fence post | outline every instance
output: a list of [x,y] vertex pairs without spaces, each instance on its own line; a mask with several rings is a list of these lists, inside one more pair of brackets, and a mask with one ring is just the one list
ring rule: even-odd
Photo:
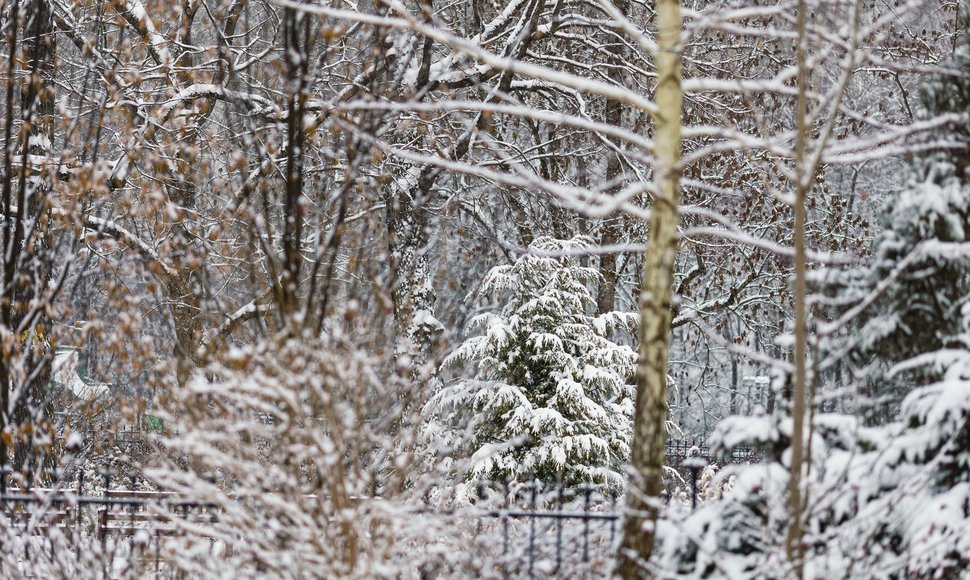
[[[485,493],[484,488],[485,482],[479,479],[474,482],[475,487],[476,491],[476,498],[477,502],[483,502],[485,499]],[[478,517],[478,521],[476,527],[476,538],[481,534],[482,524],[482,519]]]
[[502,513],[503,531],[503,568],[505,568],[507,573],[507,562],[509,539],[509,521],[508,512],[510,508],[510,487],[508,482],[505,482],[504,486],[505,494],[505,502],[506,506],[504,512]]
[[82,518],[81,509],[81,503],[79,499],[82,495],[84,475],[83,467],[78,466],[78,473],[77,494],[75,506],[75,550],[76,554],[75,559],[78,564],[80,561],[80,551],[81,522]]
[[[559,573],[561,565],[562,532],[563,518],[556,518],[557,527],[556,544],[556,561],[555,574]],[[561,513],[563,510],[563,487],[561,477],[557,483],[557,508]]]
[[[24,507],[24,556],[26,563],[30,562],[29,540],[30,532],[31,520],[33,513],[33,508],[32,504],[28,502]],[[29,467],[20,473],[23,477],[26,494],[30,495],[32,482]]]
[[[614,545],[616,530],[616,519],[610,519],[610,540],[609,547],[612,551],[614,549]],[[616,504],[616,497],[614,496],[611,502],[611,513],[617,513]]]
[[591,501],[592,485],[588,484],[583,484],[582,489],[584,493],[584,515],[583,522],[584,526],[583,545],[583,562],[588,564],[589,560],[589,515],[591,507]]
[[[57,467],[51,468],[51,496],[48,501],[51,507],[57,506],[53,517],[52,526],[60,526],[61,518],[61,509],[64,505],[61,501],[56,500],[56,496],[60,491],[59,473]],[[54,539],[51,535],[50,528],[48,528],[48,538],[51,561],[54,561],[55,554]],[[66,517],[66,507],[64,510]]]
[[160,572],[159,568],[160,564],[160,536],[159,530],[156,526],[155,533],[155,572],[155,576],[156,580],[160,579]]
[[531,579],[533,573],[534,553],[535,547],[537,499],[538,480],[534,478],[530,485],[531,496],[530,501],[531,508],[529,517],[530,521],[529,555],[528,564],[528,574]]
[[696,510],[697,500],[697,475],[700,470],[707,466],[707,462],[701,457],[696,455],[686,459],[682,465],[690,471],[691,477],[692,510]]
[[113,506],[112,505],[109,492],[111,480],[111,473],[109,469],[102,472],[104,482],[103,497],[106,499],[104,508],[100,510],[99,519],[99,531],[102,547],[102,553],[101,558],[104,565],[103,573],[105,578],[109,577],[109,572],[113,566],[113,550],[110,560],[107,557],[107,530],[108,516]]

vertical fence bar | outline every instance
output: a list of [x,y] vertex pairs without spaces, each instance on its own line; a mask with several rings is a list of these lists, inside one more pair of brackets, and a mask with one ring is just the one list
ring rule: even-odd
[[[555,574],[559,573],[561,566],[562,534],[563,522],[563,518],[556,518],[557,531],[556,538],[556,564],[554,572]],[[557,508],[561,513],[563,510],[563,486],[561,480],[557,483]]]
[[81,545],[80,543],[82,515],[81,510],[81,503],[76,500],[82,496],[84,475],[83,469],[79,465],[78,472],[78,477],[75,510],[75,560],[79,565],[80,561]]
[[691,499],[692,511],[696,510],[697,500],[697,469],[692,466],[689,468],[691,475]]
[[[610,520],[610,540],[609,547],[612,551],[614,545],[616,530],[616,524],[617,520],[615,518]],[[611,513],[617,513],[616,506],[616,498],[614,497],[611,503]]]
[[[481,480],[477,480],[475,483],[476,494],[476,498],[478,502],[483,502],[485,499],[484,482]],[[478,518],[476,526],[476,538],[481,535],[482,523],[482,518]]]
[[105,500],[105,504],[99,515],[99,531],[102,547],[102,554],[101,559],[104,565],[103,571],[105,579],[109,577],[109,571],[113,566],[113,559],[114,555],[112,550],[111,558],[107,558],[107,528],[109,517],[109,513],[112,509],[112,505],[109,494],[111,479],[111,472],[107,470],[103,472],[104,487],[103,494]]
[[[29,565],[30,559],[29,550],[30,524],[34,509],[31,503],[27,502],[24,506],[24,555],[26,563]],[[26,494],[30,496],[32,481],[29,468],[27,468],[22,474],[24,478],[24,486],[26,490]]]
[[537,510],[537,498],[538,480],[534,479],[530,485],[531,490],[530,508],[531,508],[529,516],[530,524],[529,550],[528,565],[528,574],[531,579],[533,575],[534,553],[535,545]]
[[154,564],[155,570],[155,576],[156,580],[160,579],[160,532],[157,525],[156,525],[154,542],[155,546],[155,560]]
[[[47,534],[50,552],[50,559],[53,563],[55,557],[54,538],[51,531],[61,527],[62,515],[66,517],[67,512],[66,507],[63,502],[56,500],[52,497],[50,501],[51,508],[55,508],[53,516],[53,520],[50,525]],[[52,494],[57,494],[59,487],[59,474],[56,467],[51,470],[52,490]]]
[[508,483],[505,486],[505,509],[502,515],[503,533],[503,555],[507,555],[508,552],[509,536],[508,517],[507,512],[509,508],[509,492]]
[[583,562],[588,564],[589,560],[589,515],[591,507],[591,498],[592,486],[586,483],[583,487],[584,497],[584,514],[583,523],[584,527],[583,540]]
[[[143,506],[133,501],[129,503],[129,521],[126,525],[128,529],[123,532],[125,534],[130,534],[131,541],[128,542],[129,548],[129,553],[128,557],[134,567],[137,563],[137,558],[139,553],[144,555],[144,548],[135,542],[133,540],[136,534],[135,523],[137,519],[136,513],[143,509]],[[130,499],[136,497],[131,494],[134,490],[134,476],[129,476],[128,480],[129,494]]]
[[[159,580],[160,576],[160,545],[161,525],[156,524],[154,531],[155,561],[154,565],[155,569],[155,579]],[[168,499],[161,499],[161,506],[160,511],[165,514],[165,521],[170,521],[171,517],[171,506]]]

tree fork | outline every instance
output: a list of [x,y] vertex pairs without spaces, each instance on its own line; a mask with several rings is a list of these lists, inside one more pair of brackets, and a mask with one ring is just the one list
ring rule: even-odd
[[651,213],[640,300],[640,337],[636,404],[632,450],[633,474],[616,573],[623,578],[636,578],[642,575],[643,566],[653,551],[657,513],[656,501],[662,490],[662,472],[666,439],[667,389],[666,380],[671,339],[673,271],[678,248],[682,96],[681,81],[680,32],[682,25],[679,0],[659,0],[657,9],[658,29],[657,77],[655,126],[656,132],[654,177],[657,181],[659,194],[655,199]]

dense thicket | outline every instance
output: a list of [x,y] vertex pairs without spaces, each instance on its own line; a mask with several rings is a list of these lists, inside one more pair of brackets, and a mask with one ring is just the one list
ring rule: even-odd
[[[969,48],[950,0],[875,1],[759,0],[682,6],[683,24],[664,37],[680,77],[658,79],[657,6],[641,0],[380,0],[350,5],[282,0],[8,0],[0,11],[0,461],[10,488],[37,481],[65,486],[109,466],[159,489],[211,502],[227,516],[200,529],[225,549],[209,560],[188,534],[176,535],[168,554],[176,573],[271,576],[489,574],[497,530],[436,519],[436,510],[463,509],[478,478],[592,484],[619,500],[629,487],[638,321],[659,336],[654,381],[671,385],[652,432],[729,447],[750,440],[770,448],[770,465],[737,473],[733,492],[687,519],[657,504],[666,540],[652,564],[633,560],[636,574],[746,572],[791,575],[778,535],[798,514],[784,508],[794,368],[809,368],[811,413],[804,525],[809,572],[874,565],[921,574],[955,571],[966,519],[896,518],[879,528],[867,516],[894,504],[919,513],[944,505],[955,514],[965,485],[967,316]],[[25,575],[86,575],[95,558],[47,559],[48,550],[26,550],[17,530],[0,522],[0,565]],[[658,268],[643,269],[645,251],[661,225],[668,232],[659,298],[642,291]],[[682,98],[682,114],[666,115],[655,100],[662,79]],[[794,300],[794,272],[810,271],[819,291],[806,302]],[[797,362],[792,334],[797,326],[809,352]],[[135,451],[118,443],[118,430],[145,443]],[[807,216],[804,240],[795,240],[795,215]],[[647,304],[659,307],[650,318],[633,314]],[[657,126],[678,138],[657,143]],[[458,556],[469,541],[483,552]]]
[[[959,147],[925,154],[914,160],[906,186],[890,201],[883,233],[876,239],[872,264],[849,271],[839,270],[817,277],[842,307],[835,329],[852,330],[828,344],[831,362],[845,355],[854,374],[844,378],[843,396],[853,400],[847,407],[853,414],[811,413],[808,498],[804,505],[804,575],[814,577],[840,574],[910,578],[959,578],[966,569],[970,526],[970,375],[968,369],[967,277],[970,270],[967,248],[970,187],[961,160],[967,154],[965,125],[952,125],[948,134]],[[791,452],[792,420],[777,416],[757,418],[734,417],[720,423],[713,437],[714,446],[728,453],[740,445],[758,446],[776,459],[763,466],[738,467],[721,472],[715,486],[729,482],[726,495],[679,522],[670,522],[662,552],[667,566],[686,576],[715,577],[730,573],[759,574],[766,570],[784,570],[786,565],[780,558],[784,522],[793,516],[782,508]],[[965,114],[969,103],[959,97],[968,80],[966,40],[961,40],[949,72],[929,80],[923,94],[926,115]],[[961,22],[970,26],[970,10]]]

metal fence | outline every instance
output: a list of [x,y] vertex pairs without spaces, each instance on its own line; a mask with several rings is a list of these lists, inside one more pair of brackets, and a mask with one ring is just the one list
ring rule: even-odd
[[700,473],[710,464],[743,464],[760,463],[764,461],[764,454],[759,450],[743,447],[734,448],[730,455],[712,454],[709,446],[692,441],[676,439],[667,440],[665,452],[665,460],[666,466],[676,471],[679,476],[679,481],[670,479],[666,482],[664,493],[668,502],[680,486],[686,483],[689,488],[689,496],[692,508],[696,509],[698,498],[698,486]]
[[[177,534],[185,534],[185,521],[214,524],[220,513],[210,505],[163,493],[110,488],[97,495],[78,495],[75,491],[44,488],[22,489],[10,487],[0,499],[0,542],[17,541],[22,554],[16,558],[22,566],[17,570],[4,570],[0,560],[0,577],[18,576],[33,563],[40,563],[48,576],[52,568],[60,574],[72,569],[101,570],[101,578],[123,577],[122,570],[139,569],[139,575],[160,578],[180,577],[178,572],[166,561],[165,540],[178,541]],[[486,497],[473,506],[459,510],[429,513],[432,517],[457,518],[462,527],[474,527],[473,537],[480,549],[489,550],[487,573],[521,577],[571,575],[584,570],[591,576],[609,560],[618,529],[619,511],[590,485],[574,490],[528,484],[519,486],[491,486]],[[66,556],[75,561],[67,565],[57,561]],[[211,552],[216,556],[215,541],[209,539]],[[82,557],[96,563],[79,566]]]
[[477,530],[480,535],[490,523],[493,528],[487,532],[501,536],[501,550],[499,559],[504,575],[558,575],[564,572],[575,575],[584,570],[591,571],[601,569],[611,556],[621,517],[615,498],[602,494],[598,486],[582,485],[571,488],[535,482],[513,485],[490,482],[476,482],[477,492],[481,500],[463,514],[478,517]]
[[741,464],[762,462],[764,458],[762,451],[746,447],[738,447],[733,449],[730,456],[712,455],[710,447],[693,441],[676,439],[667,440],[665,452],[667,465],[676,466],[689,457],[698,457],[708,462],[715,461],[715,462]]
[[111,487],[111,477],[104,475],[105,488],[97,495],[82,495],[83,479],[69,487],[17,487],[9,485],[0,497],[0,541],[16,544],[21,553],[16,559],[20,570],[3,570],[11,563],[0,560],[0,577],[14,577],[38,563],[36,576],[69,576],[71,570],[101,570],[104,578],[119,577],[119,571],[137,568],[158,578],[172,575],[162,556],[163,538],[179,534],[184,527],[175,524],[189,522],[212,523],[219,513],[209,504],[178,497],[168,493]]
[[[136,480],[113,481],[110,473],[102,473],[98,491],[85,490],[81,477],[68,487],[29,488],[30,478],[20,478],[17,486],[5,484],[6,492],[0,495],[0,533],[19,537],[26,561],[41,556],[42,552],[68,551],[79,561],[82,557],[99,558],[106,577],[114,577],[112,570],[137,565],[141,571],[157,578],[178,576],[165,562],[165,540],[184,532],[184,523],[216,524],[220,514],[212,505],[166,493],[138,490]],[[614,498],[592,485],[567,487],[536,482],[507,484],[482,481],[473,484],[471,506],[449,511],[421,510],[426,516],[456,518],[461,527],[473,529],[472,536],[490,557],[488,573],[509,577],[556,576],[594,576],[609,569],[622,514]],[[667,444],[667,462],[674,467],[692,471],[692,499],[696,500],[697,466],[712,460],[708,447],[675,440]],[[738,450],[727,462],[749,463],[760,460],[760,455],[750,450]],[[0,578],[6,575],[0,567]]]

